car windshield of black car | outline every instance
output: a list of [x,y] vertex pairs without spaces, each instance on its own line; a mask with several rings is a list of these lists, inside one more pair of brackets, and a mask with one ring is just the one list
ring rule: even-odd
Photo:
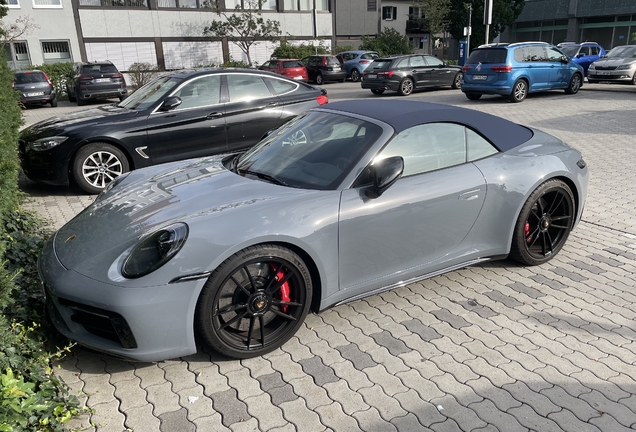
[[237,165],[238,172],[246,170],[263,174],[277,179],[292,187],[308,189],[327,190],[336,189],[370,146],[382,133],[382,128],[374,123],[343,115],[320,112],[313,112],[294,123],[291,127],[285,127],[262,141],[242,156]]
[[179,84],[183,81],[180,79],[168,77],[160,77],[150,82],[137,90],[117,105],[120,107],[136,110],[144,110],[152,106],[160,99]]

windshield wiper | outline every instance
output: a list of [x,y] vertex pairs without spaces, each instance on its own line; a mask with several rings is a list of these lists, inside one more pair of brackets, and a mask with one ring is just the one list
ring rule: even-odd
[[289,186],[286,183],[268,174],[258,172],[245,169],[238,169],[238,173],[252,175],[261,179],[269,181],[274,184],[284,186]]

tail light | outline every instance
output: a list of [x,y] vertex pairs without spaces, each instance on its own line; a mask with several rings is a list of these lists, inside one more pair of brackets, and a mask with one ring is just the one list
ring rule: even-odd
[[43,72],[43,74],[47,81],[50,87],[53,87],[53,85],[51,81],[47,75],[47,74]]
[[327,64],[327,58],[325,57],[323,57],[323,63],[322,61],[323,66],[326,66]]
[[490,68],[490,69],[495,72],[507,73],[512,72],[512,67],[510,66],[494,66]]
[[471,68],[467,65],[466,65],[462,67],[462,72],[464,72],[464,73],[469,71],[470,69]]
[[387,72],[382,72],[378,73],[378,76],[382,76],[391,77],[393,76],[395,72],[393,71],[389,71]]
[[362,64],[366,64],[372,62],[369,60],[360,60],[359,63]]
[[112,78],[123,78],[123,75],[119,73],[114,73],[116,74],[112,74],[111,77]]
[[93,77],[89,75],[85,76],[79,76],[78,80],[81,81],[92,81],[93,79]]
[[316,99],[319,104],[320,105],[324,105],[328,103],[328,96],[325,94],[318,96]]

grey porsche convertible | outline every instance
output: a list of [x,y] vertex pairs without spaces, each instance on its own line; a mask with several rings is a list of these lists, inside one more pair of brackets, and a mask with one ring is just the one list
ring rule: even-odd
[[558,254],[583,213],[589,173],[580,152],[546,133],[474,110],[421,102],[360,100],[332,103],[296,117],[246,152],[170,163],[133,171],[116,178],[96,201],[58,231],[43,250],[39,262],[50,317],[60,332],[84,345],[127,359],[154,361],[192,354],[197,350],[195,336],[225,356],[240,358],[262,355],[284,344],[299,328],[307,314],[484,261],[509,257],[526,265],[540,265]]

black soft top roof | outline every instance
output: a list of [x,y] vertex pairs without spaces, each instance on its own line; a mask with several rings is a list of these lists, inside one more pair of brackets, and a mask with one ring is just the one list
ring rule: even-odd
[[473,110],[447,105],[423,102],[388,100],[353,100],[330,103],[322,108],[337,111],[348,112],[361,115],[382,121],[390,125],[398,133],[415,125],[438,122],[446,122],[462,124],[479,133],[486,138],[501,151],[507,151],[519,146],[532,138],[533,132],[528,128],[496,116]]

